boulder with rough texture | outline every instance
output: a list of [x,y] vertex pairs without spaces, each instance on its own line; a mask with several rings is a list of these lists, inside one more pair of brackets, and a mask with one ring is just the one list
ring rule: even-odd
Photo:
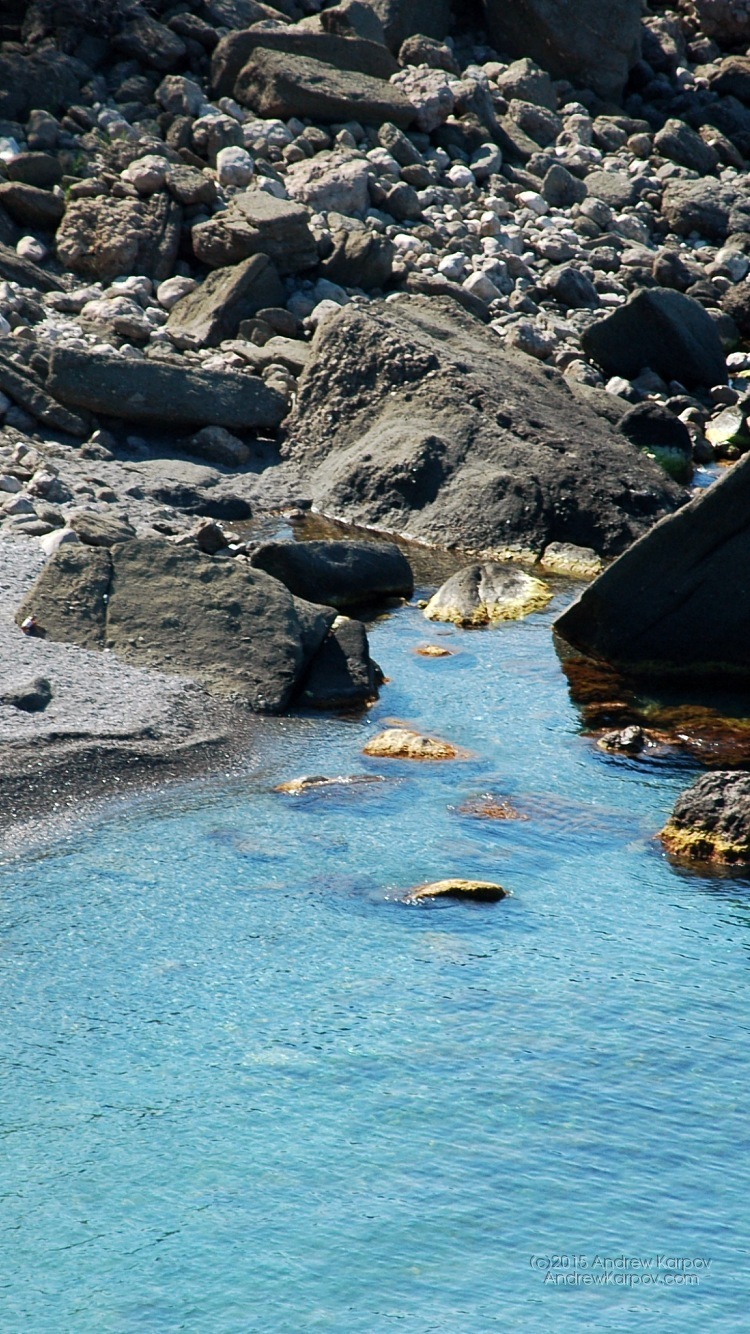
[[44,110],[54,113],[65,111],[78,100],[82,66],[55,47],[28,52],[5,48],[0,55],[0,118],[25,122],[31,110]]
[[750,679],[750,625],[747,614],[750,559],[750,455],[746,457],[684,507],[661,521],[593,582],[554,623],[559,636],[576,649],[623,669],[654,676],[719,677],[728,675]]
[[213,425],[245,430],[260,426],[277,426],[287,412],[286,398],[256,377],[232,371],[201,371],[186,363],[126,359],[112,354],[57,348],[52,353],[47,387],[50,394],[64,404],[131,421],[147,421],[194,427]]
[[236,335],[241,321],[254,315],[259,309],[283,303],[284,291],[277,270],[265,254],[257,254],[234,266],[213,270],[200,286],[196,287],[172,307],[166,329],[175,345],[181,348],[198,348],[215,346]]
[[430,600],[423,614],[428,620],[453,623],[465,628],[473,628],[521,618],[546,606],[552,595],[548,587],[541,581],[513,567],[494,562],[483,562],[460,571],[447,580]]
[[682,860],[723,864],[750,863],[750,774],[736,771],[720,771],[703,775],[679,796],[667,825],[659,834],[663,844],[671,854]]
[[44,389],[36,375],[26,366],[14,357],[15,348],[9,340],[3,340],[0,349],[0,392],[8,396],[14,403],[46,426],[78,437],[88,435],[88,423],[84,418],[64,407]]
[[584,352],[610,376],[623,376],[632,380],[647,366],[667,381],[678,380],[688,387],[725,384],[728,377],[723,347],[713,320],[696,300],[680,292],[666,289],[643,289],[635,293],[626,303],[585,330],[582,339]]
[[591,88],[602,97],[616,100],[620,98],[630,69],[640,57],[641,0],[611,0],[606,6],[599,0],[571,0],[565,5],[556,0],[483,0],[490,36],[498,50],[514,55],[531,57],[555,78],[569,79],[574,85]]
[[345,287],[360,287],[366,291],[376,288],[384,289],[391,280],[396,249],[390,239],[369,230],[353,231],[344,229],[333,234],[333,251],[320,266],[322,274],[329,280]]
[[233,94],[236,81],[242,70],[259,50],[272,50],[292,56],[310,57],[340,70],[355,71],[381,79],[389,79],[399,68],[397,60],[386,47],[375,42],[356,37],[304,30],[291,27],[275,30],[259,27],[229,33],[221,39],[213,54],[211,66],[211,85],[215,97]]
[[47,564],[16,615],[18,622],[33,615],[51,639],[112,651],[127,660],[191,677],[219,696],[238,698],[257,711],[277,713],[288,706],[335,617],[334,611],[297,600],[276,580],[239,562],[215,560],[192,546],[177,547],[161,539],[134,540],[110,549],[63,545]]
[[413,575],[408,561],[399,547],[394,544],[348,541],[312,541],[308,542],[268,542],[257,548],[251,555],[251,564],[283,582],[296,595],[315,602],[342,608],[371,603],[394,597],[410,597],[414,586]]
[[682,500],[682,494],[657,465],[640,454],[586,403],[574,396],[563,377],[523,354],[505,350],[495,333],[446,300],[411,297],[358,309],[350,306],[325,321],[315,335],[310,363],[302,376],[284,450],[303,474],[311,498],[320,510],[353,522],[401,533],[438,545],[453,545],[492,557],[510,547],[540,553],[551,541],[567,541],[615,555]]
[[309,211],[300,204],[280,199],[260,189],[251,189],[233,198],[226,209],[192,229],[192,243],[196,258],[213,269],[236,264],[252,255],[264,254],[275,263],[280,274],[296,273],[315,266],[318,261],[317,247],[309,225]]
[[301,706],[318,709],[360,708],[376,699],[382,674],[370,656],[368,640],[364,625],[360,621],[338,615],[310,665],[306,676],[301,685],[297,702]]
[[51,700],[53,694],[51,685],[48,679],[44,677],[37,677],[27,682],[12,684],[6,687],[0,697],[0,703],[20,710],[24,712],[39,712],[44,711]]
[[711,241],[720,242],[729,234],[732,211],[738,198],[738,192],[735,186],[726,186],[711,180],[679,179],[668,183],[662,198],[661,210],[672,231],[682,236],[687,236],[694,231]]
[[262,117],[287,120],[293,117],[308,117],[315,121],[330,122],[356,120],[363,124],[379,125],[388,120],[405,129],[415,120],[415,110],[403,94],[386,80],[355,72],[338,69],[319,60],[262,49],[256,51],[253,58],[242,70],[235,83],[235,97],[241,104],[250,108]]
[[158,282],[172,276],[179,246],[182,209],[168,195],[161,193],[142,199],[103,197],[70,200],[56,236],[58,258],[65,267],[82,276],[106,280],[133,274],[148,276]]
[[441,39],[448,35],[450,28],[450,0],[369,0],[370,5],[382,23],[388,45],[394,51],[398,51],[402,44],[408,37],[418,34]]
[[82,510],[68,517],[68,526],[77,536],[80,542],[93,547],[110,547],[130,540],[136,536],[135,530],[127,520],[111,515],[91,510]]
[[721,44],[730,46],[737,45],[747,46],[750,17],[747,0],[691,0],[691,4],[701,31]]
[[317,154],[311,159],[292,164],[287,170],[286,187],[291,197],[308,206],[316,212],[335,212],[346,215],[364,212],[369,206],[370,164],[345,152],[325,151]]

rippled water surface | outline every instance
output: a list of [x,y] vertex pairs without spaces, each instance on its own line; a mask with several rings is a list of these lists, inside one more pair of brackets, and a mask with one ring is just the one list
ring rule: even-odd
[[[247,776],[182,787],[158,799],[135,801],[61,843],[1,868],[3,1024],[0,1329],[43,1334],[328,1331],[338,1334],[484,1334],[488,1331],[727,1331],[748,1329],[748,966],[750,884],[737,878],[713,882],[671,869],[653,838],[690,772],[603,756],[582,735],[546,628],[555,609],[524,624],[469,634],[428,625],[412,606],[377,624],[371,642],[391,684],[364,720],[297,719],[263,724]],[[363,757],[362,745],[386,718],[398,718],[456,741],[472,753],[461,763],[421,766]],[[514,895],[498,905],[405,906],[398,897],[415,884],[453,874],[499,879]],[[382,774],[386,781],[285,797],[272,785],[303,773]],[[491,823],[460,812],[464,802],[487,793],[512,802],[528,819]],[[457,650],[452,658],[424,660],[413,649],[432,640]],[[688,1285],[670,1260],[702,1260]]]

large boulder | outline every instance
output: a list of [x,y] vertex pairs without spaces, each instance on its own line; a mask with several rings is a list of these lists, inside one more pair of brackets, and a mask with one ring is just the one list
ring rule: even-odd
[[530,57],[556,78],[568,79],[576,85],[591,88],[605,98],[619,100],[631,68],[640,56],[641,19],[642,9],[640,0],[611,0],[606,6],[599,0],[571,0],[565,5],[556,0],[483,0],[490,34],[498,50],[517,56]]
[[360,73],[340,69],[316,59],[258,48],[235,82],[235,99],[264,118],[309,118],[315,121],[332,122],[358,121],[364,124],[381,125],[386,120],[404,128],[412,124],[416,115],[415,109],[400,90],[386,80]]
[[18,623],[31,614],[50,639],[111,651],[129,661],[191,677],[219,696],[238,698],[256,711],[276,713],[288,706],[335,618],[334,611],[295,599],[281,583],[239,561],[215,560],[193,547],[177,547],[159,538],[126,542],[111,549],[63,545],[47,564],[17,613]]
[[314,602],[344,608],[370,603],[393,597],[410,597],[414,586],[413,575],[408,560],[396,544],[348,541],[311,541],[307,542],[269,542],[258,547],[251,555],[251,564],[283,582],[295,595]]
[[370,656],[368,640],[364,625],[360,621],[338,615],[312,661],[300,689],[298,700],[299,705],[319,709],[361,708],[377,698],[379,685],[383,679],[382,672]]
[[720,771],[703,775],[679,796],[667,825],[659,834],[667,850],[681,860],[723,864],[750,863],[750,774],[732,771]]
[[200,286],[195,288],[176,303],[170,313],[166,328],[174,344],[181,348],[198,348],[214,346],[236,335],[241,321],[265,307],[272,307],[284,304],[284,291],[276,269],[266,255],[257,254],[237,265],[212,271]]
[[550,542],[567,541],[611,555],[623,550],[661,515],[676,507],[683,495],[655,463],[640,454],[586,403],[575,397],[562,376],[522,353],[505,350],[496,334],[453,303],[440,298],[405,297],[396,302],[372,303],[365,308],[347,307],[324,322],[315,335],[310,362],[302,377],[283,452],[294,460],[318,509],[358,523],[491,555],[510,547],[540,553]]
[[582,337],[584,352],[609,375],[635,378],[646,366],[668,381],[677,380],[689,388],[725,384],[728,377],[724,351],[714,322],[701,305],[694,299],[673,289],[640,289],[622,306],[587,328]]
[[5,47],[0,55],[0,118],[25,122],[32,109],[59,113],[66,110],[78,100],[82,69],[80,63],[53,47],[30,52]]
[[179,246],[182,209],[168,194],[161,193],[142,199],[105,197],[86,198],[70,201],[56,235],[57,255],[65,267],[84,277],[107,280],[131,274],[145,275],[158,282],[172,276]]
[[448,34],[450,27],[450,0],[369,0],[370,5],[382,23],[387,43],[393,51],[398,51],[403,42],[409,37],[416,34],[423,34],[429,37],[443,38]]
[[749,455],[678,512],[662,520],[592,583],[554,624],[561,638],[578,650],[623,669],[654,676],[717,677],[728,674],[747,680],[750,676],[750,622],[747,615],[747,571],[750,558],[750,459]]
[[214,96],[232,95],[238,75],[259,50],[263,49],[316,59],[341,70],[355,71],[382,79],[389,79],[399,68],[397,60],[386,47],[371,41],[329,33],[320,33],[296,28],[270,29],[259,27],[230,33],[221,39],[213,54],[211,66],[211,83]]
[[129,421],[143,421],[186,427],[214,425],[243,430],[277,426],[286,414],[287,404],[283,395],[252,375],[229,371],[202,371],[187,363],[128,359],[114,354],[57,348],[52,352],[47,388],[50,394],[61,403]]
[[192,246],[197,259],[211,268],[233,265],[253,255],[264,254],[275,263],[280,274],[296,273],[315,266],[318,261],[317,245],[309,226],[309,211],[300,204],[277,198],[264,190],[253,188],[234,197],[225,210],[192,229]]

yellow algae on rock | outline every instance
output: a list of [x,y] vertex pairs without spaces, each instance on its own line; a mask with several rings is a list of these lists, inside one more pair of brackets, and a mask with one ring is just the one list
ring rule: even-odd
[[452,878],[426,884],[418,887],[408,895],[406,902],[416,902],[426,899],[444,897],[473,900],[486,903],[495,902],[509,896],[507,891],[497,883],[457,878]]
[[441,658],[449,656],[453,656],[453,651],[437,645],[429,644],[417,647],[416,652],[419,656],[430,658]]
[[493,561],[489,561],[467,567],[450,578],[431,599],[423,612],[428,620],[449,622],[465,628],[474,628],[501,622],[521,619],[533,612],[543,609],[552,597],[551,590],[541,581],[514,567],[510,568]]
[[569,543],[553,542],[546,547],[540,561],[541,565],[550,572],[582,579],[594,579],[603,571],[603,563],[601,557],[592,549]]
[[401,727],[392,727],[382,732],[370,740],[364,748],[364,753],[371,756],[418,760],[443,760],[460,758],[464,753],[452,744],[436,738],[425,736],[412,730]]

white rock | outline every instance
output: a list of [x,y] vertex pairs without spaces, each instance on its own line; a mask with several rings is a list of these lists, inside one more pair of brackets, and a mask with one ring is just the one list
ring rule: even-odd
[[142,301],[146,301],[151,298],[153,291],[153,281],[144,275],[131,275],[125,277],[117,278],[112,281],[108,294],[115,295],[126,295]]
[[279,181],[266,177],[260,177],[257,182],[257,187],[265,192],[270,194],[279,199],[287,199],[290,197],[284,185]]
[[517,204],[523,208],[527,208],[538,216],[546,215],[549,211],[549,206],[547,202],[540,193],[530,190],[526,190],[519,193],[516,200]]
[[722,266],[733,282],[741,282],[750,271],[750,261],[743,253],[726,246],[717,251],[714,262]]
[[244,187],[249,184],[254,174],[254,161],[246,149],[234,146],[226,146],[219,151],[216,158],[216,167],[219,184],[226,186]]
[[314,158],[293,164],[288,169],[286,179],[287,191],[291,198],[307,204],[320,212],[337,212],[347,215],[366,212],[369,202],[369,175],[370,169],[366,160],[351,157],[348,153],[338,151],[317,153]]
[[312,327],[316,329],[326,320],[339,312],[341,307],[338,303],[329,299],[325,299],[317,303],[309,316],[309,320]]
[[50,557],[63,545],[67,545],[80,544],[80,540],[76,532],[69,528],[61,527],[43,536],[39,540],[39,544],[46,556]]
[[468,258],[463,252],[456,252],[446,256],[438,262],[438,272],[451,281],[461,281],[467,266]]
[[390,82],[401,90],[416,109],[416,125],[423,132],[429,134],[443,124],[452,113],[455,105],[455,96],[451,86],[451,76],[444,71],[432,69],[425,66],[404,68],[392,76]]
[[11,325],[4,316],[0,313],[0,336],[6,336],[10,334],[11,330]]
[[10,162],[22,152],[21,148],[17,141],[12,136],[0,136],[0,161]]
[[167,75],[156,90],[156,100],[164,110],[175,115],[181,114],[196,117],[201,113],[206,104],[205,95],[199,85],[192,80],[180,75]]
[[397,161],[386,149],[378,147],[368,151],[366,155],[367,158],[381,175],[385,175],[395,180],[400,180],[401,169]]
[[447,178],[453,187],[457,189],[470,187],[475,185],[475,178],[473,173],[468,167],[461,163],[455,163],[446,173]]
[[17,477],[11,474],[0,474],[0,491],[9,494],[16,494],[22,490],[22,484]]
[[322,278],[316,282],[313,293],[317,305],[322,302],[328,301],[332,301],[341,306],[350,303],[350,297],[344,288],[337,284],[329,280]]
[[31,261],[35,263],[41,263],[47,255],[48,251],[44,244],[36,238],[32,236],[23,236],[17,243],[15,248],[17,253],[20,257]]
[[121,172],[121,178],[134,186],[138,193],[145,196],[157,192],[163,188],[169,171],[169,164],[166,159],[154,154],[149,154],[137,159]]
[[404,254],[415,255],[421,255],[425,245],[416,237],[403,232],[393,237],[393,243],[399,251]]
[[280,119],[253,119],[243,124],[243,136],[245,147],[251,150],[256,150],[268,147],[284,148],[294,140],[294,136],[289,128]]
[[499,147],[491,142],[480,146],[471,157],[469,165],[473,174],[478,181],[484,181],[490,176],[500,171],[503,160],[502,153]]
[[471,274],[462,284],[464,289],[488,304],[493,301],[500,298],[502,294],[488,276],[482,272],[478,271]]

